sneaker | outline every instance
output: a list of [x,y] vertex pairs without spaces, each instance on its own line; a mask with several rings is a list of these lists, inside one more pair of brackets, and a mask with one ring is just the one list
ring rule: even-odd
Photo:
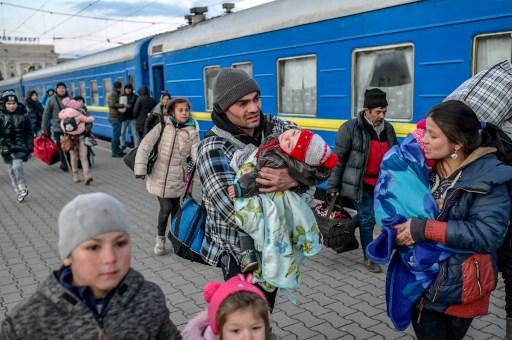
[[372,261],[368,259],[365,259],[363,263],[363,264],[367,269],[369,272],[376,273],[382,273],[382,270],[380,266]]
[[158,256],[161,256],[165,254],[165,236],[157,236],[156,241],[156,243],[154,247],[154,254]]
[[117,154],[113,154],[112,157],[115,158],[121,158],[125,156],[125,153],[121,152]]
[[21,189],[17,195],[17,201],[21,203],[22,202],[23,202],[26,197],[27,197],[29,193],[27,189],[22,189],[22,191]]
[[259,266],[256,255],[255,250],[251,249],[250,250],[246,250],[242,252],[241,257],[241,269],[242,273],[249,273],[254,271],[259,268]]

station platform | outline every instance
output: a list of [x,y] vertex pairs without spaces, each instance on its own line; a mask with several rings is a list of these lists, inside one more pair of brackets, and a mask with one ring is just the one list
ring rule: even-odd
[[[133,237],[133,253],[132,266],[161,287],[165,293],[172,320],[181,331],[194,315],[205,308],[202,293],[203,286],[209,281],[222,279],[221,269],[185,261],[170,252],[163,256],[154,256],[153,249],[155,240],[158,209],[158,200],[147,192],[143,181],[136,179],[120,158],[110,158],[110,145],[101,141],[99,146],[95,148],[96,156],[92,174],[94,180],[90,186],[73,183],[69,174],[60,171],[57,165],[50,167],[35,159],[25,163],[25,170],[29,185],[30,194],[24,203],[18,203],[12,190],[8,176],[2,165],[0,172],[0,322],[16,304],[33,293],[40,282],[61,264],[57,249],[57,219],[60,209],[77,194],[99,191],[108,193],[118,198],[126,205],[130,220],[136,225]],[[385,295],[385,274],[374,274],[367,272],[361,263],[361,249],[339,255],[327,248],[305,262],[302,285],[297,293],[300,303],[295,305],[288,301],[284,294],[280,293],[272,316],[272,330],[282,339],[414,339],[412,327],[403,332],[395,331],[386,314]],[[475,340],[498,339],[505,335],[505,294],[501,278],[497,290],[493,293],[489,315],[474,320],[466,338]]]

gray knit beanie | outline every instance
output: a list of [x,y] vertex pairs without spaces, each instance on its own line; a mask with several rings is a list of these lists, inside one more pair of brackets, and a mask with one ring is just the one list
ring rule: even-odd
[[63,261],[74,249],[82,243],[104,233],[115,231],[125,232],[129,234],[131,230],[131,226],[127,218],[127,213],[123,204],[115,198],[107,194],[100,192],[79,195],[63,207],[60,213],[58,221],[59,233],[58,247],[60,256]]
[[228,109],[231,105],[244,96],[252,92],[260,92],[260,88],[254,79],[253,79],[244,71],[240,69],[226,68],[220,71],[216,79],[213,90],[214,102],[223,112]]

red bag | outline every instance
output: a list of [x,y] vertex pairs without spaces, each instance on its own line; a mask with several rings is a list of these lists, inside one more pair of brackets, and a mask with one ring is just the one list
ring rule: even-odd
[[42,136],[34,136],[34,148],[33,152],[35,157],[43,162],[48,165],[52,165],[59,161],[58,149],[57,146],[49,136],[45,134],[40,135]]

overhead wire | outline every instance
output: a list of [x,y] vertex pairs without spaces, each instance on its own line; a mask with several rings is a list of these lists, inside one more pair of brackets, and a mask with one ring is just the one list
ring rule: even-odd
[[[33,17],[38,13],[38,10],[34,10],[32,14],[28,17],[20,24],[14,29],[13,28],[12,32],[17,32],[17,30],[25,24]],[[39,9],[42,9],[49,1],[50,0],[46,0],[40,7]]]

